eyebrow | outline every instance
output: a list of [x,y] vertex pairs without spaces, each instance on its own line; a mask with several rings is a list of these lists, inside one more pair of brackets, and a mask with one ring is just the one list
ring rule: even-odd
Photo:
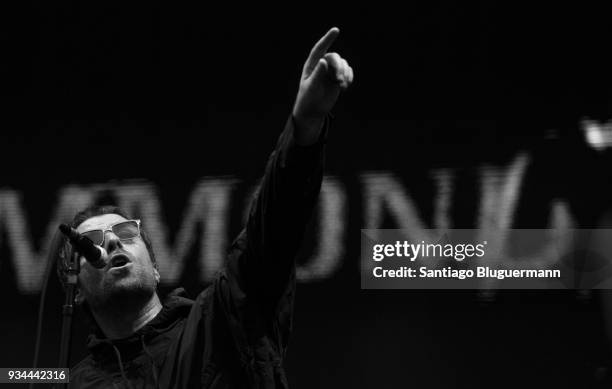
[[[129,220],[127,219],[123,220],[121,220],[113,222],[109,224],[106,224],[104,228],[97,226],[99,227],[83,229],[83,232],[91,231],[96,230],[106,230],[110,227],[119,223],[124,222]],[[80,226],[76,228],[78,230]]]

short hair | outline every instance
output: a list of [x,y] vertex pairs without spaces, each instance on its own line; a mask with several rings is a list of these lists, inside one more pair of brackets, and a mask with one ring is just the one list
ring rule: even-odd
[[[115,214],[125,218],[126,219],[131,219],[126,212],[119,207],[111,205],[93,205],[84,209],[76,214],[70,224],[71,228],[76,228],[85,221],[90,218],[106,214]],[[64,290],[66,286],[66,274],[69,260],[73,254],[73,249],[66,237],[58,255],[57,268],[58,277]],[[153,265],[155,269],[158,269],[156,260],[151,242],[146,232],[141,226],[140,231],[140,235],[146,247]]]

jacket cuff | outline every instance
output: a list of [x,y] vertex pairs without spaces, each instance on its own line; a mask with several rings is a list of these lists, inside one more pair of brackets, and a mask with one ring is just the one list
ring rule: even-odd
[[283,168],[305,172],[317,170],[322,167],[324,150],[328,135],[329,129],[333,116],[329,113],[325,118],[317,141],[311,145],[305,146],[297,144],[295,140],[294,134],[296,127],[295,119],[290,115],[285,128],[283,142],[281,142],[279,151],[282,157],[282,163]]

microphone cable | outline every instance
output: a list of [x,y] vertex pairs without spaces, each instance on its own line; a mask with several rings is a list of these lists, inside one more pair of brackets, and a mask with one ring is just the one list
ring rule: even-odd
[[[55,233],[51,242],[48,253],[45,271],[43,278],[43,283],[40,297],[38,315],[37,321],[36,338],[33,363],[32,367],[37,368],[39,356],[42,331],[42,327],[46,297],[50,277],[55,263],[59,256],[59,251],[64,243],[63,235],[55,228]],[[32,389],[35,383],[31,382],[28,387]]]

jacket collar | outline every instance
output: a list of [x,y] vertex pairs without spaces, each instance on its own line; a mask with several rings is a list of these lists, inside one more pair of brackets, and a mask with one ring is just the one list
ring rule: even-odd
[[147,341],[169,330],[176,321],[187,316],[194,302],[186,297],[187,295],[184,288],[179,288],[172,291],[164,300],[162,305],[162,309],[150,322],[134,333],[126,338],[115,340],[108,339],[96,324],[88,338],[87,347],[96,361],[103,363],[108,360],[115,360],[113,346],[115,346],[128,355],[140,351],[143,340]]

